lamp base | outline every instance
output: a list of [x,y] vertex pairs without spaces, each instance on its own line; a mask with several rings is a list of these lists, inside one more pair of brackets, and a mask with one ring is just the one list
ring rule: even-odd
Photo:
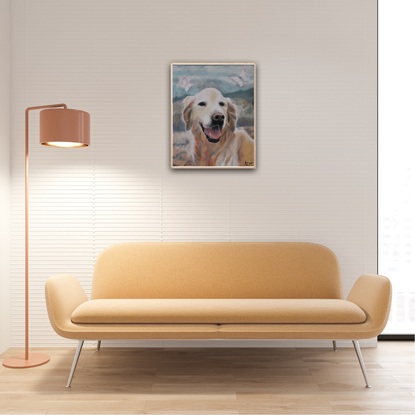
[[42,365],[47,363],[51,359],[48,355],[40,353],[29,353],[28,360],[25,359],[25,354],[20,355],[16,356],[11,356],[7,358],[3,361],[3,366],[10,368],[21,368],[21,369],[34,367]]

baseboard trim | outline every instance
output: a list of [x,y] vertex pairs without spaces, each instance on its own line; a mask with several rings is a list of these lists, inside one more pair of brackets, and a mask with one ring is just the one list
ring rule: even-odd
[[415,334],[382,334],[378,336],[378,341],[414,341]]

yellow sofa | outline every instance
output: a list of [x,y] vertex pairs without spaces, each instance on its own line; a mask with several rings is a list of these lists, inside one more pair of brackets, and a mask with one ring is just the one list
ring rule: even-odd
[[84,340],[97,340],[118,339],[330,339],[336,349],[336,340],[352,340],[367,386],[368,380],[358,340],[376,337],[385,327],[389,313],[391,297],[391,285],[387,277],[366,274],[359,277],[345,300],[342,296],[342,288],[338,262],[334,252],[318,244],[273,242],[267,243],[190,243],[181,243],[127,243],[109,247],[97,259],[94,272],[91,299],[89,300],[76,278],[70,275],[60,275],[49,278],[46,284],[46,301],[50,322],[56,333],[66,338],[79,340],[67,386],[70,387]]

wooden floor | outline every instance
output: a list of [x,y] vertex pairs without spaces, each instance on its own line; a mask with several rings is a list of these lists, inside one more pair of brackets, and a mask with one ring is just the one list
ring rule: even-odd
[[[51,363],[40,367],[29,369],[7,369],[0,365],[0,414],[242,414],[414,414],[414,342],[380,342],[378,348],[362,348],[372,388],[366,388],[353,348],[340,348],[336,353],[330,349],[280,349],[217,348],[167,349],[106,349],[104,344],[100,352],[87,348],[82,353],[72,387],[66,390],[65,386],[75,349],[53,349],[43,350],[51,355]],[[1,358],[14,354],[17,350],[8,350]]]

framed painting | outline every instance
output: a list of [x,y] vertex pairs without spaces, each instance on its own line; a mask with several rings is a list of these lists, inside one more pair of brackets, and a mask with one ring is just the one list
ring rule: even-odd
[[171,167],[184,169],[195,168],[219,168],[256,169],[256,65],[252,63],[172,63],[171,68]]

